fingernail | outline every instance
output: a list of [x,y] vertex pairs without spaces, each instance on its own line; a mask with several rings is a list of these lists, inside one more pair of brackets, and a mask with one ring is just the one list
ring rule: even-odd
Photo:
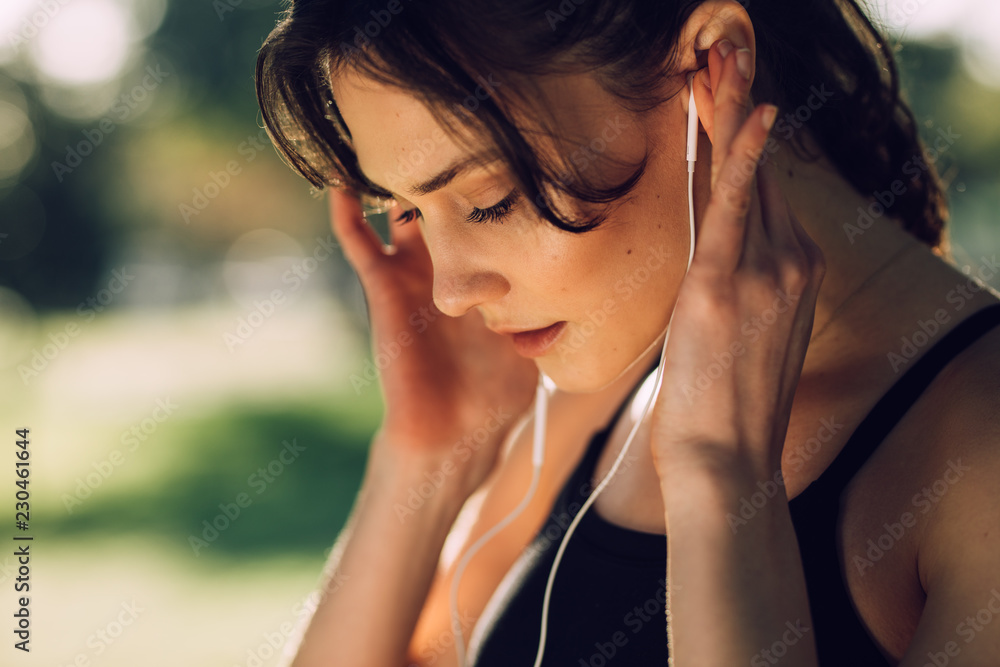
[[728,40],[722,40],[718,45],[718,49],[720,54],[724,59],[732,51],[733,47],[732,43]]
[[745,79],[749,81],[750,77],[751,60],[752,58],[750,49],[742,48],[736,52],[737,67],[738,71]]
[[762,123],[766,131],[770,131],[770,130],[774,123],[778,109],[775,105],[767,104],[762,115]]

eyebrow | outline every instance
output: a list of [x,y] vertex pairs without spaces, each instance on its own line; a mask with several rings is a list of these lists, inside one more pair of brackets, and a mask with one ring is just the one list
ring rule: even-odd
[[[435,175],[407,189],[408,194],[420,196],[429,194],[441,189],[446,186],[459,176],[475,167],[490,164],[499,160],[499,156],[492,152],[483,152],[458,158]],[[358,164],[358,168],[369,182],[390,193],[391,190],[376,183],[366,175]]]

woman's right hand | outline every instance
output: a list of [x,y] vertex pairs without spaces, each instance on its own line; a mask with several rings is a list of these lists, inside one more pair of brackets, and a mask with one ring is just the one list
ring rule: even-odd
[[[428,472],[443,470],[464,498],[473,492],[494,468],[503,439],[532,402],[538,375],[534,362],[517,354],[510,340],[487,329],[477,309],[457,318],[444,315],[433,304],[433,265],[418,224],[390,224],[391,246],[386,246],[363,217],[361,205],[355,193],[330,188],[330,209],[333,229],[347,259],[359,276],[367,298],[375,355],[383,354],[379,376],[385,401],[385,415],[373,447],[384,447],[390,457],[404,459],[407,465],[424,465]],[[392,221],[403,212],[397,205],[389,212]]]

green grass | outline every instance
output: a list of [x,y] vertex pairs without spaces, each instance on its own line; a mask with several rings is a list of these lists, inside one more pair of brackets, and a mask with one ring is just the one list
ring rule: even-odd
[[[345,522],[361,482],[369,441],[378,423],[379,407],[374,399],[354,399],[328,407],[301,404],[284,406],[232,405],[200,418],[166,422],[156,434],[157,473],[141,485],[106,485],[67,514],[62,505],[37,522],[39,537],[74,540],[109,534],[154,535],[185,547],[194,558],[188,539],[192,534],[203,540],[204,521],[212,522],[221,513],[220,502],[229,505],[231,515],[240,493],[250,500],[234,520],[218,518],[218,526],[230,525],[199,551],[198,558],[246,558],[309,554],[329,547]],[[256,471],[269,466],[292,440],[303,449],[291,463],[271,464],[282,471],[268,481]]]

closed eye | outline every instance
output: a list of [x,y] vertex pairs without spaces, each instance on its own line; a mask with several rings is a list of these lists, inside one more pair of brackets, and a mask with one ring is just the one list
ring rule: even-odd
[[[497,203],[487,208],[481,208],[475,207],[466,217],[466,222],[477,223],[493,222],[501,224],[510,215],[521,195],[519,190],[515,188],[505,197]],[[394,221],[401,226],[423,215],[418,208],[404,210]]]

